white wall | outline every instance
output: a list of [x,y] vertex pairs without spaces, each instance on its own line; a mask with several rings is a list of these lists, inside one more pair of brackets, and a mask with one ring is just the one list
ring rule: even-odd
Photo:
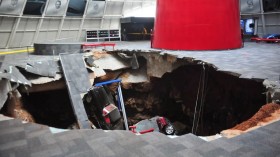
[[[271,14],[265,14],[264,17],[266,34],[271,34],[275,33],[280,34],[280,13],[275,13]],[[258,27],[258,35],[260,36],[264,35],[263,30],[262,22],[262,18],[259,18]]]
[[257,28],[256,32],[258,36],[262,36],[267,34],[271,34],[275,33],[279,34],[280,32],[280,12],[279,3],[274,3],[277,1],[266,1],[270,3],[263,3],[265,2],[262,0],[239,0],[240,4],[240,10],[241,18],[246,19],[250,18],[254,18],[257,23],[256,27],[254,28]]
[[[32,15],[8,15],[0,14],[0,49],[7,48],[13,48],[31,46],[37,42],[51,42],[55,41],[74,42],[82,42],[86,40],[85,32],[86,30],[111,29],[120,29],[120,18],[126,16],[126,14],[130,13],[136,8],[144,9],[146,7],[151,7],[147,3],[155,6],[155,0],[105,0],[105,6],[103,14],[101,17],[74,16],[66,16],[56,17]],[[49,0],[50,2],[55,0]],[[87,0],[88,2],[92,0]],[[132,16],[134,14],[129,14]]]
[[[105,0],[105,8],[102,16],[98,17],[74,16],[55,17],[23,15],[15,15],[17,16],[0,14],[0,49],[7,48],[13,48],[31,46],[36,42],[54,42],[52,41],[82,42],[86,40],[85,31],[91,29],[91,30],[106,29],[120,29],[120,18],[130,16],[149,16],[150,13],[152,18],[155,14],[156,0]],[[264,34],[263,29],[268,33],[280,33],[280,12],[266,13],[259,12],[261,13],[243,14],[241,13],[242,16],[258,18],[258,35],[262,36]],[[263,14],[265,22],[264,24],[265,28],[263,28],[262,19]],[[88,2],[92,0],[87,0]],[[53,1],[55,0],[48,0]]]

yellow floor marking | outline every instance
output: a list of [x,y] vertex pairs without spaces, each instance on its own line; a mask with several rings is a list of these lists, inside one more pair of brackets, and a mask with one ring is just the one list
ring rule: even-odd
[[8,51],[0,52],[0,55],[14,54],[19,53],[27,53],[28,50],[29,51],[31,54],[34,50],[34,48],[30,48],[27,50],[27,49],[18,50],[14,50]]

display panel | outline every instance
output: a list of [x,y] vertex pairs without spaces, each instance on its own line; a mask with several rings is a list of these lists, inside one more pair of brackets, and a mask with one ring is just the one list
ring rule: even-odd
[[94,31],[89,31],[85,32],[87,33],[87,38],[97,38],[98,36],[97,35],[97,31],[96,30]]
[[18,15],[20,15],[23,9],[24,5],[26,2],[26,0],[0,0],[0,14]]
[[240,7],[241,13],[260,13],[260,1],[258,0],[241,0],[240,3],[241,6]]
[[100,37],[109,37],[109,33],[108,30],[99,30],[98,35]]
[[110,30],[110,37],[119,37],[119,30]]
[[254,33],[254,19],[246,19],[245,22],[244,28],[245,26],[244,30],[244,34],[251,35],[255,34]]
[[242,30],[243,28],[243,33],[246,35],[253,35],[255,30],[254,31],[255,24],[255,20],[253,19],[241,19],[240,22],[240,26]]
[[68,0],[50,0],[46,9],[47,9],[46,12],[46,16],[63,16],[65,14],[66,10],[69,7],[67,6]]
[[86,13],[86,16],[89,17],[102,17],[104,13],[105,3],[105,1],[96,1],[90,0],[88,6]]

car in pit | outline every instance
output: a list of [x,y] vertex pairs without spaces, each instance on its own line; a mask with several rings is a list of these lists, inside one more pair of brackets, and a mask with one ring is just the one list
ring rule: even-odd
[[143,120],[132,126],[130,126],[131,131],[134,133],[144,134],[149,132],[153,132],[155,131],[160,132],[166,135],[174,135],[175,133],[175,129],[171,122],[168,119],[164,117],[157,116],[150,119]]
[[116,104],[116,101],[113,96],[112,92],[108,89],[106,85],[94,87],[84,96],[83,101],[89,120],[92,122],[95,127],[100,129],[107,130],[124,130],[124,122],[120,112],[118,108],[115,104]]

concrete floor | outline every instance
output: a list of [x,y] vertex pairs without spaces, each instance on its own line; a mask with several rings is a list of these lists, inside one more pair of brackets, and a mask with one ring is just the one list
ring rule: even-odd
[[32,123],[23,123],[18,120],[8,119],[2,120],[0,114],[0,157],[7,157],[80,157],[279,157],[280,151],[279,147],[280,136],[279,132],[280,126],[280,121],[278,121],[230,139],[224,137],[208,142],[207,142],[192,134],[188,134],[172,139],[158,132],[154,132],[137,136],[129,131],[118,130],[106,132],[102,130],[96,129],[72,130],[54,134],[49,127]]

